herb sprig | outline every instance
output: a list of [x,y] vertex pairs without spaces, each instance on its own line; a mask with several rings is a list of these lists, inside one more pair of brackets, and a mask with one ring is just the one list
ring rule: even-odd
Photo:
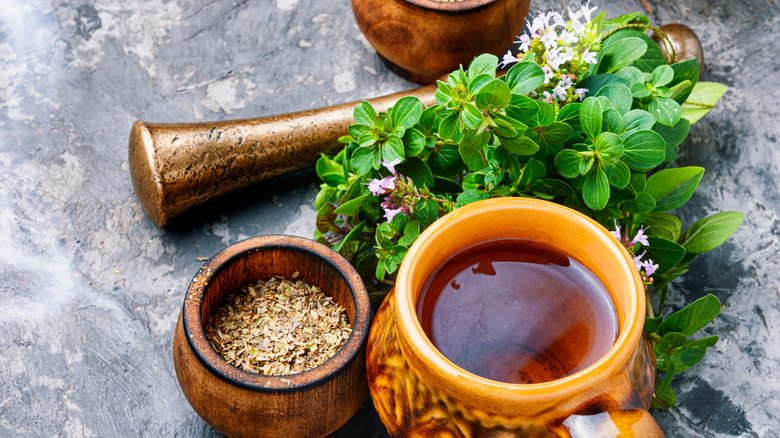
[[626,246],[646,284],[648,307],[645,329],[653,342],[658,372],[653,407],[664,408],[676,405],[675,393],[670,384],[673,376],[697,364],[717,341],[718,335],[699,338],[693,336],[719,314],[722,305],[711,293],[675,313],[664,312],[671,281],[685,273],[696,255],[716,248],[735,232],[744,218],[740,212],[722,212],[700,219],[683,231],[682,221],[670,212],[686,204],[701,180],[704,169],[696,166],[670,167],[692,124],[706,114],[727,90],[722,84],[699,82],[699,65],[696,59],[673,63],[643,31],[651,27],[648,18],[635,12],[608,21],[603,13],[591,18],[594,7],[584,6],[564,20],[560,13],[541,13],[528,25],[529,33],[520,37],[521,53],[505,55],[501,65],[515,64],[501,77],[495,77],[500,60],[491,54],[477,57],[465,71],[462,67],[437,84],[436,105],[427,108],[415,97],[404,97],[386,112],[376,112],[366,101],[354,108],[355,123],[341,140],[346,147],[334,156],[322,156],[315,167],[323,183],[314,203],[318,212],[316,237],[349,259],[380,299],[412,243],[434,220],[460,206],[483,199],[512,196],[540,198],[567,205],[591,217],[610,230]]

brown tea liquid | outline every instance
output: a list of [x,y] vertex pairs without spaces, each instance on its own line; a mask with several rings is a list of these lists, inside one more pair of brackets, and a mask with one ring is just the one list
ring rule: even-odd
[[545,247],[538,242],[520,239],[502,239],[479,244],[457,253],[439,267],[428,281],[418,302],[418,317],[426,334],[441,353],[461,368],[488,379],[509,383],[531,384],[555,380],[577,372],[589,366],[605,355],[614,344],[619,329],[615,307],[607,289],[596,276],[576,260]]

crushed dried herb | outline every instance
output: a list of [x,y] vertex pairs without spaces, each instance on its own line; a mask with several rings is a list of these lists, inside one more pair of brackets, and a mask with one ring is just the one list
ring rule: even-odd
[[[333,356],[349,337],[352,330],[343,308],[318,288],[299,280],[295,281],[275,276],[269,280],[243,286],[227,297],[223,305],[210,317],[206,327],[207,337],[217,352],[229,363],[250,372],[266,375],[287,375],[306,371],[323,363]],[[299,277],[297,272],[292,275],[293,279]]]

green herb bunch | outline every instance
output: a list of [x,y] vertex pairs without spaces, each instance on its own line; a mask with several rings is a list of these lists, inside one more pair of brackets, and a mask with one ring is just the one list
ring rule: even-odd
[[742,224],[742,213],[722,212],[699,220],[683,231],[681,220],[670,212],[685,204],[701,180],[703,167],[670,167],[691,126],[712,108],[727,88],[719,84],[699,82],[699,65],[697,59],[671,63],[643,30],[651,27],[646,16],[634,13],[606,21],[603,13],[591,19],[592,8],[585,7],[570,14],[567,22],[557,13],[542,13],[529,25],[530,35],[520,36],[526,53],[504,55],[503,64],[515,63],[502,77],[495,77],[500,60],[492,55],[481,55],[437,84],[436,105],[427,108],[415,97],[404,97],[386,112],[377,112],[365,101],[354,108],[355,123],[341,140],[346,146],[334,156],[321,156],[315,168],[323,183],[314,203],[318,212],[316,238],[350,259],[379,299],[393,281],[394,274],[415,238],[436,219],[458,207],[484,198],[516,196],[538,198],[561,203],[588,215],[613,232],[633,256],[647,287],[648,313],[645,328],[652,339],[659,373],[653,407],[671,407],[676,403],[671,378],[699,362],[719,337],[691,338],[719,314],[722,305],[714,295],[707,296],[664,318],[663,313],[670,281],[685,273],[696,256],[719,246]]

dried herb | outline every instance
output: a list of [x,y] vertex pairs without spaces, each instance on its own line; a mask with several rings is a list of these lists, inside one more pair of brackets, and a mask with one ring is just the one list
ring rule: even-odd
[[[352,329],[346,318],[345,310],[317,287],[299,280],[295,281],[275,276],[268,280],[246,285],[226,298],[225,302],[209,319],[206,329],[207,337],[217,352],[229,363],[250,372],[266,375],[287,375],[306,371],[323,363],[333,356],[350,336]],[[297,272],[292,275],[293,279],[299,277]]]

